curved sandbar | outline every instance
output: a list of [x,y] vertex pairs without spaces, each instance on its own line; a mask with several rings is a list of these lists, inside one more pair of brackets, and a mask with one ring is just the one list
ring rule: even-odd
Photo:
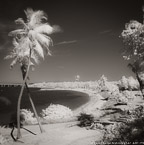
[[[40,89],[39,91],[33,92],[34,97],[33,98],[34,101],[38,111],[40,113],[41,110],[46,108],[51,104],[58,104],[66,106],[73,110],[80,108],[82,106],[88,102],[89,102],[90,98],[88,94],[84,92],[77,90],[71,90],[55,89],[50,90],[48,89]],[[42,96],[40,97],[35,97],[37,96]]]
[[[54,89],[54,90],[43,89],[35,88],[30,88],[31,90],[32,98],[39,114],[43,111],[41,110],[44,109],[48,107],[51,103],[54,104],[58,104],[66,106],[73,110],[75,110],[79,108],[88,102],[89,102],[90,98],[88,94],[82,91],[78,90],[61,90],[63,89],[58,90]],[[16,111],[17,101],[18,96],[19,94],[20,88],[3,88],[2,92],[2,96],[7,98],[10,102],[11,103],[7,105],[3,103],[4,104],[0,106],[0,119],[1,117],[0,124],[1,122],[5,123],[10,121],[9,120],[11,116],[12,113]],[[24,91],[24,95],[23,93],[21,108],[28,109],[32,110],[30,102],[28,98],[27,93],[28,92]]]

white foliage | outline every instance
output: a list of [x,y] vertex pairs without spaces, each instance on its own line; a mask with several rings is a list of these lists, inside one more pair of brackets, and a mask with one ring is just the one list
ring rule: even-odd
[[140,78],[143,82],[144,80],[144,72],[140,72],[139,75]]
[[128,99],[134,99],[135,97],[134,93],[131,91],[125,90],[127,91],[123,91],[122,94]]
[[128,82],[126,77],[124,76],[122,76],[121,80],[119,82],[119,87],[121,88],[128,89]]
[[138,90],[139,89],[139,85],[138,81],[131,76],[128,78],[127,79],[124,75],[120,81],[119,81],[118,85],[120,89],[129,90]]
[[128,98],[126,98],[124,94],[120,93],[116,93],[118,94],[115,94],[115,99],[117,103],[128,103]]
[[8,135],[9,131],[10,130],[4,127],[0,126],[0,145],[3,145],[7,143],[8,141],[9,136]]
[[4,135],[0,134],[0,144],[3,145],[6,141],[6,139],[2,136]]
[[117,103],[127,103],[132,100],[136,97],[132,91],[131,91],[125,90],[127,91],[123,91],[120,93],[121,92],[114,94],[114,99],[115,99]]
[[143,37],[144,31],[144,26],[143,24],[138,22],[139,21],[131,20],[130,22],[125,25],[125,30],[122,31],[124,32],[122,32],[120,37],[122,38],[124,44],[124,48],[122,54],[124,59],[127,60],[131,60],[131,62],[132,64],[136,62],[137,61],[142,58],[143,60],[144,51],[143,47],[144,41]]
[[48,34],[48,35],[52,34],[54,30],[53,27],[47,24],[42,24],[44,25],[40,25],[40,26],[35,28],[35,30],[34,28],[35,32],[43,34]]
[[49,36],[50,34],[61,31],[60,30],[60,27],[55,25],[54,26],[50,26],[47,21],[48,19],[46,13],[40,10],[36,11],[32,10],[34,9],[29,8],[28,9],[24,11],[27,17],[27,22],[26,22],[21,18],[19,18],[15,21],[17,25],[18,24],[22,26],[22,28],[21,29],[15,30],[9,33],[9,36],[12,36],[14,40],[13,41],[14,48],[13,49],[11,53],[5,58],[9,59],[12,58],[14,59],[11,64],[11,67],[13,67],[17,62],[23,65],[23,59],[31,57],[30,56],[30,49],[31,51],[31,55],[32,61],[36,63],[37,64],[39,64],[40,60],[40,58],[44,59],[45,54],[47,55],[51,55],[51,50],[50,52],[49,46],[52,45],[52,40]]
[[119,91],[118,86],[112,82],[108,82],[106,77],[104,75],[98,80],[98,84],[99,90],[104,91],[108,91],[112,93],[115,92]]
[[21,113],[24,117],[25,121],[23,122],[26,124],[37,124],[38,123],[36,118],[34,117],[34,113],[33,113],[29,110],[25,109],[21,109]]
[[128,85],[129,89],[133,90],[134,89],[138,89],[139,88],[139,84],[137,80],[132,77],[129,77],[128,80]]
[[47,16],[44,11],[41,10],[35,11],[34,12],[32,8],[27,8],[29,9],[25,10],[25,13],[28,19],[28,24],[31,29],[34,28],[38,25],[42,24],[43,19],[44,20],[47,20],[48,19]]
[[124,29],[121,35],[123,36],[121,37],[127,37],[127,36],[132,34],[136,32],[137,32],[137,30],[141,28],[142,24],[137,21],[133,20],[128,23],[126,23],[125,27],[125,31]]
[[45,121],[49,123],[52,123],[57,121],[59,122],[63,121],[67,121],[71,119],[73,117],[73,113],[72,110],[65,106],[57,104],[56,105],[52,104],[48,107],[49,108],[43,109],[41,114]]
[[117,85],[110,82],[107,82],[106,85],[108,91],[112,93],[117,92],[119,92],[119,89]]

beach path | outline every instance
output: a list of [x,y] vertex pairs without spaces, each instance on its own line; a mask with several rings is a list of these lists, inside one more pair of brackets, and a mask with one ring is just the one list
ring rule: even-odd
[[46,132],[41,134],[39,130],[38,126],[27,126],[27,128],[36,133],[38,134],[35,136],[23,130],[22,131],[23,138],[19,139],[25,143],[18,142],[14,142],[10,141],[7,145],[13,144],[14,145],[93,145],[96,140],[100,139],[101,135],[101,132],[98,130],[88,130],[85,128],[81,128],[75,125],[71,125],[74,123],[70,123],[63,123],[53,124],[43,125],[44,128]]

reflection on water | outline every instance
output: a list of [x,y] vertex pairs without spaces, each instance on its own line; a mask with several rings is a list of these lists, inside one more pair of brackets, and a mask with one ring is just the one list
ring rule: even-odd
[[[86,103],[89,99],[88,95],[84,93],[75,91],[65,90],[41,90],[37,88],[32,88],[30,89],[31,91],[32,98],[34,102],[34,103],[39,114],[41,113],[42,109],[44,109],[48,107],[51,103],[54,104],[60,104],[68,107],[73,110],[77,108]],[[0,123],[3,122],[7,121],[11,114],[12,113],[16,111],[17,105],[17,101],[20,91],[20,87],[15,87],[11,88],[0,88]],[[29,109],[32,110],[31,107],[30,100],[29,102],[28,96],[26,90],[24,90],[24,95],[23,93],[21,108]]]

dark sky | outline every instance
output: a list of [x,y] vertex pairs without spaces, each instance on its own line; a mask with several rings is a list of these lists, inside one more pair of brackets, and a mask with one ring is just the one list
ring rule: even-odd
[[90,80],[94,81],[99,79],[101,75],[105,75],[110,80],[119,80],[123,75],[128,76],[133,75],[127,67],[127,63],[122,58],[120,51],[123,47],[123,45],[119,37],[119,36],[124,28],[125,23],[129,22],[131,20],[136,20],[142,23],[142,19],[143,15],[142,11],[142,7],[144,0],[82,0],[84,1],[76,0],[64,0],[55,1],[49,0],[40,0],[36,1],[24,0],[22,1],[6,0],[0,4],[0,82],[22,82],[21,73],[18,65],[12,70],[9,69],[9,65],[12,60],[3,60],[4,56],[12,49],[11,40],[7,35],[10,31],[15,29],[14,20],[20,17],[25,19],[25,15],[23,10],[29,7],[33,8],[35,10],[44,10],[48,14],[49,22],[52,26],[56,24],[60,26],[63,32],[51,35],[54,45],[51,49],[53,54],[51,57],[47,57],[40,65],[36,66],[35,71],[31,71],[30,74],[31,82],[65,81],[74,81],[75,75],[80,75],[82,81],[86,81]]

